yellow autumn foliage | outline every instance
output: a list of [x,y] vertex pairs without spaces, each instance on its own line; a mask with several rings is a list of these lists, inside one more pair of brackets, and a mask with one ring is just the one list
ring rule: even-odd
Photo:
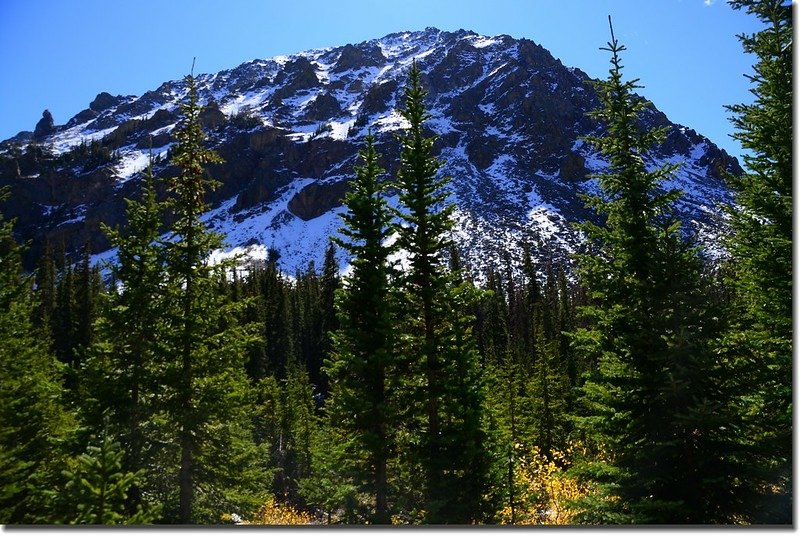
[[258,511],[254,519],[239,522],[240,525],[305,525],[312,524],[314,520],[310,514],[295,509],[288,504],[277,502],[274,498],[270,498]]
[[[571,501],[587,496],[590,491],[588,487],[565,473],[570,463],[573,449],[552,452],[552,459],[548,459],[538,448],[534,448],[519,459],[514,474],[516,493],[515,506],[513,522],[518,525],[570,525],[575,513],[566,505]],[[512,522],[511,506],[506,506],[500,513],[500,523],[508,524]]]

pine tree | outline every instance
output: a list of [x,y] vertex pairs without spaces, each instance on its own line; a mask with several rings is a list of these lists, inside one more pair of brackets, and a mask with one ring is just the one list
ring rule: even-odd
[[505,297],[505,291],[500,274],[495,270],[490,270],[487,276],[486,289],[479,304],[476,325],[476,339],[479,351],[485,362],[497,364],[505,362],[510,353],[510,347],[511,341],[509,312]]
[[67,515],[65,522],[71,524],[150,524],[157,518],[158,508],[143,510],[140,504],[131,514],[128,510],[128,494],[144,476],[144,470],[130,472],[123,469],[124,452],[120,443],[112,441],[104,424],[99,437],[93,437],[85,452],[75,458],[70,464],[70,469],[64,471],[69,480],[65,486],[63,494],[54,492],[54,500],[65,499],[69,502],[71,513]]
[[388,524],[390,520],[388,477],[387,469],[392,447],[393,409],[390,396],[395,356],[392,330],[395,316],[390,298],[389,278],[391,269],[388,258],[393,248],[385,244],[391,231],[391,213],[383,196],[385,185],[378,181],[383,171],[378,165],[373,136],[367,135],[365,148],[360,154],[363,165],[356,167],[356,178],[351,183],[351,190],[345,198],[346,213],[342,215],[344,226],[335,240],[351,257],[352,272],[346,278],[337,300],[339,329],[335,332],[333,353],[325,368],[331,384],[331,399],[327,407],[331,420],[344,433],[353,437],[346,445],[344,457],[356,487],[373,497],[371,523]]
[[292,302],[292,294],[289,282],[282,275],[274,263],[269,263],[262,275],[262,290],[264,294],[265,304],[264,344],[267,361],[262,368],[262,373],[271,373],[281,379],[286,377],[286,371],[288,363],[297,360],[297,353]]
[[85,352],[92,342],[94,331],[94,323],[98,314],[99,302],[99,296],[102,291],[102,283],[97,266],[92,267],[88,242],[84,247],[81,261],[75,270],[76,332],[76,361],[75,366],[79,368]]
[[740,104],[727,107],[734,114],[732,121],[737,130],[733,135],[749,153],[744,156],[747,173],[739,177],[728,176],[738,206],[729,210],[733,232],[728,244],[733,260],[729,284],[736,290],[738,298],[731,316],[735,318],[723,345],[725,353],[733,356],[741,373],[731,375],[739,382],[732,387],[738,389],[752,414],[752,432],[756,435],[764,456],[759,463],[770,472],[766,489],[776,485],[778,490],[771,493],[773,503],[754,517],[767,522],[791,522],[792,482],[792,284],[793,90],[792,85],[793,59],[793,5],[779,0],[732,0],[732,8],[745,10],[764,23],[764,29],[753,34],[740,36],[744,51],[756,55],[757,61],[750,79],[755,100],[752,104]]
[[[266,325],[266,300],[262,288],[263,270],[257,263],[253,262],[248,266],[242,282],[242,296],[247,299],[249,304],[243,311],[241,319],[242,323],[262,326]],[[262,332],[259,342],[250,346],[245,366],[248,376],[255,384],[267,376],[267,356]]]
[[[158,393],[158,385],[164,373],[160,355],[167,350],[165,346],[170,327],[164,320],[167,310],[164,292],[166,281],[164,246],[159,242],[163,206],[157,201],[151,163],[143,184],[140,201],[127,199],[127,227],[123,230],[104,227],[110,243],[118,249],[118,261],[110,266],[116,284],[106,296],[107,303],[94,326],[96,340],[90,347],[81,380],[84,423],[91,428],[98,429],[103,420],[107,418],[108,433],[124,447],[125,454],[121,466],[127,472],[144,471],[146,476],[152,476],[166,469],[152,455],[160,432],[154,418],[162,409]],[[142,477],[128,492],[129,513],[133,514],[141,504],[143,494],[156,495],[158,490],[146,486],[159,477]]]
[[708,343],[717,328],[705,305],[700,282],[701,264],[695,249],[683,240],[671,205],[680,193],[660,189],[661,180],[675,170],[670,164],[649,172],[645,164],[648,149],[663,137],[664,131],[644,129],[638,119],[647,102],[633,94],[637,81],[623,81],[620,54],[624,49],[613,35],[607,49],[611,54],[610,78],[595,85],[602,106],[592,114],[608,126],[605,136],[588,138],[610,161],[609,171],[597,176],[603,196],[589,197],[589,204],[606,219],[603,227],[588,223],[583,226],[595,251],[579,258],[581,275],[593,301],[581,311],[590,324],[576,333],[576,349],[596,359],[599,365],[584,387],[582,429],[607,449],[607,462],[593,463],[594,474],[613,498],[600,501],[583,521],[654,523],[697,523],[730,521],[735,502],[738,454],[734,431],[738,426],[727,400],[718,395],[717,383],[722,373]]
[[519,465],[521,455],[535,445],[532,434],[534,428],[530,406],[533,400],[529,394],[527,386],[529,378],[522,364],[508,354],[503,360],[484,364],[484,371],[487,383],[486,410],[489,422],[488,429],[489,440],[492,444],[491,451],[495,452],[495,458],[490,475],[491,486],[490,499],[498,508],[502,508],[509,523],[514,524],[518,521],[517,511],[520,505],[520,494],[515,475]]
[[401,160],[396,183],[399,189],[401,223],[396,227],[398,246],[408,254],[410,264],[403,278],[403,316],[408,339],[403,349],[412,357],[411,373],[416,377],[420,408],[425,422],[425,430],[414,451],[424,475],[424,520],[429,523],[467,523],[481,517],[488,466],[482,422],[482,412],[484,393],[468,312],[474,305],[476,297],[467,283],[456,285],[456,279],[447,272],[449,245],[447,235],[451,229],[454,205],[446,203],[448,178],[437,176],[442,163],[432,155],[435,138],[426,136],[423,124],[430,116],[425,107],[426,92],[421,85],[421,73],[415,62],[409,73],[409,81],[405,91],[405,107],[400,113],[409,125],[401,139]]
[[528,370],[532,369],[533,360],[537,350],[535,338],[536,318],[541,313],[542,303],[542,289],[538,279],[537,268],[531,254],[531,245],[527,241],[522,244],[523,251],[522,280],[522,306],[519,307],[520,313],[524,315],[524,319],[516,320],[520,323],[518,335],[521,339],[522,355],[527,356]]
[[37,299],[39,303],[38,312],[36,316],[37,324],[48,330],[51,329],[51,325],[53,312],[56,306],[56,269],[54,257],[54,252],[50,241],[46,240],[37,266],[36,273]]
[[323,338],[321,304],[320,278],[317,273],[315,262],[311,260],[304,274],[298,273],[291,299],[293,311],[295,339],[299,360],[308,372],[313,383],[318,384],[322,365],[321,354],[321,349]]
[[[77,332],[78,326],[76,297],[75,290],[75,274],[73,268],[70,264],[66,264],[61,271],[56,290],[56,304],[52,320],[53,347],[56,355],[60,361],[68,365],[67,373],[72,372],[76,356],[78,336]],[[68,378],[67,386],[72,388],[74,381]]]
[[32,318],[37,305],[32,294],[32,279],[22,273],[22,249],[13,239],[12,222],[3,221],[0,213],[0,422],[0,479],[2,483],[0,494],[0,524],[52,522],[52,510],[43,491],[58,484],[61,465],[64,461],[64,453],[61,442],[72,427],[72,420],[61,402],[61,367],[49,349],[49,336],[41,329],[33,327]]
[[536,444],[547,459],[552,460],[553,450],[564,450],[568,433],[567,405],[570,394],[570,386],[567,362],[560,352],[562,348],[561,307],[557,278],[553,270],[552,261],[548,261],[545,271],[546,275],[544,288],[539,300],[532,305],[531,324],[533,348],[533,364],[531,372],[531,386],[532,398],[529,409],[535,414],[534,423],[537,438]]
[[352,437],[347,435],[337,421],[329,417],[330,413],[323,415],[311,453],[313,469],[309,476],[299,481],[299,491],[305,502],[323,514],[327,524],[339,523],[355,524],[369,517],[370,511],[365,506],[359,507],[358,490],[353,484],[345,450]]
[[173,162],[180,170],[180,175],[169,181],[175,218],[167,244],[168,299],[173,303],[168,320],[173,323],[166,381],[171,403],[166,412],[175,427],[180,451],[178,481],[179,490],[177,520],[184,523],[213,519],[221,507],[229,508],[241,515],[260,501],[258,487],[264,474],[257,461],[258,451],[253,442],[249,406],[252,394],[243,368],[248,344],[254,342],[252,328],[237,323],[243,305],[230,302],[227,296],[218,291],[218,279],[233,266],[225,263],[211,265],[208,259],[211,252],[223,246],[222,236],[207,230],[199,217],[208,209],[204,199],[206,189],[216,187],[217,183],[206,176],[206,166],[222,161],[215,153],[203,147],[204,135],[200,122],[200,108],[195,79],[188,75],[184,80],[189,93],[181,106],[183,121],[176,131],[177,144],[173,151]]
[[566,374],[569,389],[567,393],[566,404],[567,412],[571,414],[574,404],[575,389],[578,385],[579,365],[573,350],[570,345],[568,333],[574,331],[574,306],[567,279],[564,269],[559,267],[557,278],[559,299],[556,334],[558,347],[557,351],[560,364]]
[[[320,353],[319,363],[323,363],[330,357],[332,350],[332,333],[338,329],[339,323],[336,310],[335,297],[336,293],[341,286],[341,279],[339,273],[339,265],[337,259],[337,249],[335,243],[331,241],[325,253],[320,283],[320,325],[321,337],[319,349]],[[326,397],[329,391],[329,387],[326,376],[323,372],[317,379],[316,385],[321,396]]]
[[286,378],[282,382],[280,422],[279,438],[274,447],[276,475],[274,485],[276,493],[291,504],[304,505],[298,486],[300,481],[313,476],[313,463],[312,454],[318,434],[318,419],[315,412],[314,399],[314,388],[310,381],[308,373],[301,364],[295,361],[288,362]]

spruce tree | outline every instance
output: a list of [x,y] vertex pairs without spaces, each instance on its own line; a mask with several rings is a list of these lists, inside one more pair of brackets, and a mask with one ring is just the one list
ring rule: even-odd
[[599,363],[584,387],[582,429],[606,450],[606,461],[588,465],[610,497],[597,502],[583,521],[623,523],[701,523],[730,521],[736,505],[737,443],[733,434],[738,426],[728,400],[719,395],[717,384],[722,373],[709,344],[717,328],[707,309],[700,282],[701,264],[696,250],[683,239],[672,206],[679,193],[662,189],[662,180],[675,170],[670,164],[648,172],[646,165],[648,150],[663,137],[664,131],[644,129],[638,117],[648,103],[633,93],[637,81],[623,81],[620,54],[625,49],[612,34],[606,50],[611,53],[610,77],[595,84],[601,107],[591,114],[606,125],[606,135],[587,138],[609,159],[609,170],[597,176],[602,195],[588,198],[590,205],[606,220],[602,226],[589,223],[582,226],[590,241],[592,253],[580,256],[580,273],[593,301],[581,311],[589,326],[576,331],[576,349]]
[[567,406],[570,393],[570,386],[567,362],[561,353],[562,345],[561,341],[562,335],[559,292],[557,279],[553,270],[552,261],[547,262],[545,283],[541,297],[532,307],[531,324],[533,348],[533,364],[531,372],[531,386],[532,398],[529,409],[535,414],[536,443],[546,457],[552,460],[552,452],[565,448],[568,431]]
[[[67,373],[72,372],[76,357],[78,334],[78,319],[75,286],[75,275],[72,265],[66,263],[61,270],[56,291],[56,304],[53,312],[51,325],[53,338],[53,347],[56,355],[60,361],[68,365]],[[67,386],[72,388],[74,381],[68,377]]]
[[177,520],[182,523],[212,520],[222,506],[243,516],[260,501],[258,487],[264,474],[258,463],[258,451],[253,442],[249,405],[253,397],[243,368],[247,346],[254,341],[252,329],[236,322],[242,308],[218,290],[218,280],[232,267],[229,263],[209,264],[210,252],[223,246],[223,236],[207,230],[200,218],[207,209],[204,197],[207,189],[216,187],[217,183],[206,175],[206,166],[221,162],[220,157],[203,146],[204,136],[200,121],[201,108],[194,78],[188,75],[184,82],[189,93],[180,107],[184,118],[175,133],[177,143],[173,150],[173,162],[181,172],[170,181],[171,204],[175,217],[167,243],[167,297],[175,306],[170,308],[168,319],[173,325],[169,347],[165,387],[169,389],[167,414],[175,429],[179,452]]
[[[243,297],[247,299],[249,304],[243,311],[242,318],[243,323],[252,323],[263,327],[266,323],[266,298],[262,290],[263,268],[258,264],[254,262],[247,266],[247,272],[242,284]],[[267,376],[267,358],[263,333],[259,338],[259,343],[254,344],[249,348],[245,366],[249,378],[256,383]]]
[[318,385],[322,365],[321,354],[321,345],[324,336],[322,330],[320,279],[317,273],[315,261],[311,260],[304,274],[299,272],[295,282],[291,300],[293,309],[295,343],[298,350],[298,359],[309,373],[313,383]]
[[401,138],[400,167],[396,181],[400,203],[397,245],[407,253],[410,265],[403,277],[403,315],[406,340],[403,349],[412,360],[409,368],[413,378],[410,383],[416,394],[421,415],[424,421],[424,431],[413,451],[423,473],[424,511],[426,523],[468,523],[481,517],[488,466],[485,439],[482,423],[484,393],[468,310],[472,310],[476,297],[467,283],[456,284],[458,279],[448,272],[449,233],[453,224],[451,217],[455,205],[446,203],[448,178],[439,176],[441,162],[432,155],[435,137],[426,135],[423,124],[430,116],[425,107],[426,92],[421,85],[421,73],[415,62],[410,70],[408,84],[404,91],[405,106],[400,112],[409,125]]
[[[339,273],[339,265],[337,259],[337,249],[335,243],[331,241],[325,253],[320,282],[320,324],[321,338],[319,346],[320,356],[319,360],[322,364],[332,353],[332,333],[338,329],[339,323],[336,310],[335,297],[338,290],[341,286],[341,279]],[[327,396],[329,389],[326,375],[322,373],[317,379],[316,385],[321,396]]]
[[486,289],[479,304],[476,325],[476,340],[481,355],[485,362],[495,364],[504,363],[509,355],[511,340],[509,324],[509,312],[505,297],[502,278],[496,270],[490,270],[487,276]]
[[266,318],[264,335],[265,351],[268,360],[266,370],[281,379],[285,378],[288,364],[297,359],[294,313],[292,305],[292,293],[290,284],[284,277],[274,264],[269,264],[264,273],[264,282],[262,286],[266,301]]
[[318,435],[318,419],[315,412],[314,399],[314,388],[310,381],[308,373],[302,365],[295,361],[290,361],[287,366],[287,376],[282,382],[279,441],[273,447],[276,472],[273,486],[277,494],[290,503],[302,506],[304,505],[298,486],[300,481],[313,476],[313,462],[312,455]]
[[731,273],[728,282],[738,295],[731,316],[735,319],[723,344],[723,351],[734,359],[740,372],[732,376],[738,383],[731,386],[739,391],[751,414],[751,430],[761,447],[762,457],[759,464],[768,471],[764,487],[770,490],[772,504],[764,504],[765,510],[756,512],[755,518],[767,522],[791,522],[792,492],[792,273],[793,101],[792,75],[793,67],[793,5],[779,0],[735,0],[730,2],[735,9],[743,9],[763,22],[765,28],[753,34],[740,36],[744,51],[756,55],[751,91],[755,98],[754,103],[729,106],[736,131],[733,135],[749,153],[743,156],[747,172],[741,176],[728,176],[728,181],[734,190],[737,206],[728,210],[733,232],[728,244],[732,257]]
[[0,479],[2,483],[0,494],[0,524],[53,522],[53,511],[44,491],[59,484],[59,472],[65,460],[61,442],[72,427],[72,419],[65,409],[61,399],[61,366],[50,351],[48,335],[40,328],[34,327],[32,320],[37,304],[32,293],[32,279],[22,272],[22,247],[14,242],[12,222],[4,221],[0,213],[0,422]]
[[155,425],[155,415],[163,409],[158,390],[164,371],[161,354],[168,350],[165,346],[169,333],[169,327],[165,320],[168,305],[165,301],[166,274],[163,244],[159,240],[162,218],[162,203],[157,202],[151,163],[142,186],[141,201],[127,199],[127,224],[124,229],[104,227],[110,243],[118,249],[118,260],[110,268],[116,285],[106,296],[107,302],[94,327],[96,339],[89,349],[81,380],[83,415],[85,424],[96,430],[107,419],[107,432],[124,447],[125,454],[121,466],[127,472],[144,471],[145,475],[133,485],[127,495],[129,512],[134,515],[145,494],[153,497],[159,493],[157,489],[147,488],[149,483],[158,479],[157,474],[165,469],[153,456],[161,429]]
[[327,406],[331,421],[345,434],[351,434],[343,456],[356,487],[372,497],[370,522],[381,524],[390,523],[388,474],[387,469],[392,448],[393,410],[391,399],[394,353],[393,331],[395,315],[390,298],[389,278],[391,269],[388,259],[392,248],[385,244],[391,231],[391,213],[383,196],[385,185],[378,181],[383,171],[378,165],[373,136],[367,135],[365,148],[360,154],[363,164],[355,168],[356,178],[351,183],[351,190],[345,197],[346,212],[342,215],[344,225],[335,241],[351,258],[352,271],[345,279],[343,288],[338,294],[337,304],[339,328],[334,335],[333,352],[325,367],[331,386],[331,399]]
[[313,469],[309,476],[299,481],[299,490],[305,502],[321,513],[327,524],[337,523],[354,524],[369,518],[372,510],[359,501],[358,496],[363,496],[354,485],[345,450],[352,437],[346,434],[342,427],[326,413],[321,420],[312,452],[312,463]]
[[532,434],[534,427],[530,407],[533,399],[529,394],[527,386],[529,379],[522,365],[508,354],[502,361],[486,363],[483,367],[487,385],[486,408],[489,440],[495,453],[495,458],[490,475],[491,486],[490,497],[496,508],[502,508],[503,514],[509,523],[514,524],[518,521],[517,509],[521,506],[519,485],[515,476],[518,469],[521,457],[535,445]]
[[157,508],[146,510],[139,505],[131,513],[128,503],[129,494],[144,475],[144,470],[133,472],[126,471],[123,467],[125,454],[121,444],[111,439],[106,425],[102,425],[99,436],[93,436],[85,452],[71,460],[69,468],[63,472],[69,479],[62,492],[51,491],[55,500],[67,500],[70,511],[62,521],[71,524],[150,524],[157,518]]
[[54,257],[54,252],[50,241],[46,239],[38,264],[36,271],[36,275],[37,299],[39,303],[37,315],[36,316],[37,324],[48,330],[51,329],[52,318],[53,312],[56,306],[56,269]]
[[98,266],[92,266],[88,242],[84,247],[80,264],[76,267],[75,274],[76,326],[76,367],[80,367],[86,350],[92,342],[94,333],[94,323],[99,311],[99,297],[103,289]]

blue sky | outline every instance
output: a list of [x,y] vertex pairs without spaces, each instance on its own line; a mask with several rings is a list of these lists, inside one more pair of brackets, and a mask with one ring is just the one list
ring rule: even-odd
[[213,72],[233,67],[246,61],[315,48],[355,43],[403,30],[417,30],[432,26],[445,30],[468,29],[484,35],[506,34],[540,43],[567,66],[579,67],[593,77],[607,76],[608,54],[598,49],[609,40],[607,16],[612,15],[616,35],[628,49],[623,58],[627,78],[640,78],[641,92],[673,121],[695,129],[737,157],[742,150],[729,136],[732,130],[722,105],[752,101],[744,74],[750,72],[754,58],[743,53],[736,34],[757,32],[761,23],[744,13],[732,10],[723,0],[203,0],[0,0],[0,139],[6,139],[21,130],[32,130],[46,107],[51,111],[57,124],[64,124],[102,91],[135,96],[188,73],[194,56],[197,60],[196,73]]

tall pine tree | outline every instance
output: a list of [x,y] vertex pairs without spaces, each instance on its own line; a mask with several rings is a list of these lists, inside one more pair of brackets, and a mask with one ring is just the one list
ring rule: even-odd
[[625,48],[614,38],[613,27],[607,49],[611,54],[610,78],[596,84],[601,107],[592,114],[606,125],[606,135],[587,138],[609,159],[609,171],[597,176],[602,195],[588,198],[590,205],[606,220],[603,226],[588,223],[583,226],[595,250],[580,257],[580,273],[593,301],[581,311],[589,326],[576,331],[577,349],[599,362],[597,368],[584,386],[582,427],[607,450],[607,462],[591,465],[602,469],[593,472],[611,497],[596,503],[584,521],[624,523],[689,523],[728,522],[736,508],[737,446],[733,432],[738,427],[727,400],[717,394],[720,370],[709,344],[717,329],[705,306],[700,282],[701,264],[696,250],[683,240],[672,206],[680,192],[663,190],[662,181],[676,169],[670,164],[649,172],[646,165],[648,150],[663,137],[664,131],[645,129],[638,118],[648,103],[633,93],[637,80],[623,81],[620,54]]
[[168,297],[175,306],[171,308],[168,319],[173,325],[165,386],[170,389],[167,413],[175,428],[179,447],[178,472],[178,508],[176,520],[182,523],[213,521],[222,507],[243,517],[264,498],[258,494],[264,474],[253,439],[249,408],[252,401],[252,392],[243,368],[248,345],[254,341],[252,326],[241,326],[235,319],[241,315],[242,303],[233,303],[228,296],[218,290],[218,281],[233,266],[224,263],[212,265],[209,261],[210,252],[223,246],[223,236],[207,230],[200,218],[207,209],[204,197],[207,189],[216,187],[217,183],[206,175],[206,166],[221,162],[220,157],[203,146],[205,136],[201,127],[201,109],[195,79],[189,75],[184,80],[189,93],[181,106],[183,120],[175,134],[177,143],[173,151],[173,161],[181,173],[170,181],[170,189],[174,196],[171,203],[175,218],[167,244]]
[[50,350],[47,335],[41,328],[35,328],[32,321],[36,305],[32,291],[32,278],[22,273],[22,249],[13,239],[12,222],[4,221],[0,213],[0,422],[0,479],[2,483],[0,494],[0,524],[53,522],[53,511],[44,491],[59,483],[59,472],[65,460],[60,442],[72,427],[72,418],[65,410],[61,400],[61,367]]
[[351,190],[345,198],[346,213],[342,215],[344,226],[341,230],[342,237],[334,239],[351,257],[352,272],[345,278],[344,287],[339,293],[337,306],[340,328],[335,332],[333,353],[326,366],[332,389],[332,398],[327,406],[332,422],[354,438],[346,444],[345,456],[356,486],[371,496],[371,523],[385,524],[390,522],[388,474],[387,469],[392,446],[393,415],[391,397],[395,355],[393,337],[395,315],[390,297],[389,279],[391,267],[388,261],[392,248],[385,244],[391,231],[391,213],[383,196],[385,185],[378,182],[382,171],[378,166],[373,136],[367,135],[365,148],[360,154],[363,165],[356,167],[356,178],[351,183]]
[[118,249],[118,261],[110,266],[116,286],[107,294],[107,303],[94,327],[96,339],[90,348],[82,373],[81,388],[83,392],[83,418],[86,424],[97,430],[101,424],[107,425],[107,433],[123,446],[125,454],[120,467],[127,472],[143,471],[153,477],[144,477],[134,483],[127,494],[129,513],[134,514],[146,494],[152,498],[160,494],[159,489],[148,487],[166,467],[157,460],[155,450],[159,450],[159,429],[154,416],[162,410],[157,388],[164,371],[160,355],[166,351],[169,327],[165,320],[167,309],[165,298],[166,278],[164,248],[159,239],[162,222],[162,204],[157,202],[151,163],[144,180],[140,200],[127,200],[127,225],[124,230],[105,227],[110,243]]
[[405,106],[400,113],[409,125],[401,138],[400,168],[396,182],[399,192],[401,223],[396,226],[397,244],[407,255],[410,263],[403,277],[403,313],[406,341],[402,347],[411,359],[409,387],[414,388],[425,430],[414,447],[414,454],[423,474],[424,502],[422,506],[427,523],[468,523],[482,517],[488,465],[485,436],[482,426],[484,392],[469,314],[476,297],[467,283],[461,283],[447,270],[450,244],[447,236],[453,225],[451,217],[455,206],[446,202],[448,195],[445,187],[450,178],[438,176],[441,162],[432,155],[435,137],[426,135],[423,124],[430,116],[425,107],[426,91],[422,88],[420,71],[415,62],[410,70],[408,84],[404,91]]
[[753,34],[740,36],[744,51],[756,55],[751,91],[755,98],[754,103],[729,106],[736,131],[733,135],[749,153],[743,156],[747,172],[739,177],[729,176],[728,180],[735,192],[736,208],[729,210],[733,232],[728,244],[732,257],[730,284],[738,293],[731,316],[735,319],[723,345],[725,353],[732,356],[741,371],[733,376],[739,381],[734,387],[742,393],[751,415],[752,431],[758,442],[763,456],[759,464],[768,471],[766,488],[772,488],[770,500],[753,517],[759,522],[791,522],[792,484],[792,236],[792,187],[793,19],[791,3],[779,0],[735,0],[730,2],[735,9],[743,9],[764,23],[764,29]]

